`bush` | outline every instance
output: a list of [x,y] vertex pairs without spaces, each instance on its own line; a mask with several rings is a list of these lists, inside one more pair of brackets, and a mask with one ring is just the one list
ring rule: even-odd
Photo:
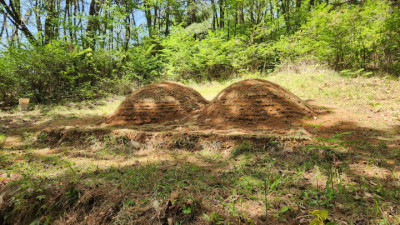
[[159,79],[163,70],[162,59],[160,55],[160,40],[154,39],[155,40],[148,39],[141,45],[133,46],[127,51],[126,56],[123,67],[122,75],[121,79],[126,81],[149,82]]
[[[394,43],[399,41],[399,29],[400,21],[398,17],[397,9],[391,9],[390,5],[385,1],[367,1],[362,5],[354,5],[350,6],[346,5],[342,8],[336,8],[332,5],[321,4],[313,10],[311,15],[307,23],[303,24],[302,29],[297,32],[292,36],[288,37],[283,37],[276,43],[275,47],[279,50],[281,59],[286,60],[295,60],[307,58],[314,58],[326,62],[337,70],[351,69],[380,70],[393,74],[399,69],[399,61],[398,46]],[[397,52],[392,50],[397,49]]]
[[188,79],[201,80],[226,79],[230,78],[236,74],[245,71],[253,71],[273,69],[277,63],[278,58],[276,52],[270,43],[250,44],[248,37],[237,37],[232,39],[228,39],[226,33],[221,31],[217,32],[210,31],[201,39],[196,39],[191,33],[184,29],[177,27],[172,34],[162,41],[162,51],[161,49],[163,59],[165,72],[168,78],[190,80]]
[[222,32],[209,32],[207,36],[203,39],[199,40],[182,28],[177,27],[171,35],[164,40],[162,44],[163,48],[162,52],[163,54],[165,71],[167,76],[174,79],[188,79],[199,80],[222,79],[229,77],[234,73],[236,68],[234,66],[235,57],[244,47],[243,43],[238,40],[226,40]]
[[113,72],[117,59],[111,54],[102,50],[94,51],[90,48],[82,50],[75,48],[68,43],[61,41],[56,41],[44,46],[23,48],[10,48],[0,56],[0,78],[2,78],[0,89],[0,98],[7,101],[14,101],[19,97],[29,97],[35,102],[57,102],[63,99],[83,100],[100,96],[104,94],[101,90],[107,89],[115,78]]

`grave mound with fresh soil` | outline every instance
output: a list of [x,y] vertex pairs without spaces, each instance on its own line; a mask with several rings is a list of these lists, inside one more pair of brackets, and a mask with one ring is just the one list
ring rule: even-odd
[[146,86],[129,95],[121,104],[116,111],[107,121],[107,123],[114,124],[127,124],[138,125],[154,123],[162,123],[168,121],[178,120],[187,116],[192,112],[198,110],[208,103],[198,92],[191,88],[181,84],[173,82],[163,82]]
[[313,110],[294,94],[280,86],[269,81],[257,79],[247,79],[233,84],[222,91],[201,111],[198,117],[198,121],[202,121],[207,124],[220,126],[261,127],[285,128],[307,116],[311,118],[314,114]]

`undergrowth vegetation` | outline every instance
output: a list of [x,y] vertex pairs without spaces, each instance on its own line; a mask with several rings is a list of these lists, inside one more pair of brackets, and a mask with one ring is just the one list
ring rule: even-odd
[[389,1],[366,1],[362,4],[327,4],[322,2],[311,7],[311,1],[305,1],[294,12],[293,17],[285,17],[273,18],[254,26],[236,26],[234,36],[231,29],[219,29],[201,28],[207,21],[206,14],[201,14],[203,21],[187,26],[180,24],[171,25],[168,35],[161,34],[146,36],[122,49],[107,49],[94,45],[83,45],[62,39],[50,41],[43,45],[35,46],[21,44],[17,46],[11,44],[0,51],[0,100],[4,103],[15,103],[18,97],[30,97],[31,101],[43,103],[93,99],[112,93],[128,94],[134,86],[146,84],[159,80],[201,81],[210,80],[226,80],[245,73],[254,72],[268,73],[283,63],[300,60],[307,61],[313,60],[330,66],[346,76],[364,76],[368,77],[380,74],[397,77],[400,71],[399,56],[399,41],[400,14],[397,7],[392,7]]
[[[370,221],[374,223],[395,224],[399,222],[396,205],[399,200],[398,182],[393,174],[383,179],[355,173],[351,166],[359,162],[358,156],[371,160],[375,158],[372,149],[380,149],[379,145],[372,145],[360,154],[352,152],[359,144],[346,144],[345,133],[331,137],[319,139],[316,143],[301,143],[296,140],[284,141],[277,139],[267,141],[261,137],[258,141],[246,140],[231,150],[232,157],[218,157],[211,161],[207,160],[202,152],[189,150],[165,150],[164,154],[157,150],[135,151],[131,153],[116,151],[110,152],[96,147],[96,138],[90,136],[83,142],[90,143],[87,147],[61,146],[55,149],[8,151],[7,158],[2,157],[2,180],[11,180],[7,186],[3,186],[3,201],[0,206],[3,223],[28,224],[32,222],[50,223],[54,222],[71,224],[81,221],[92,223],[148,223],[153,220],[165,223],[172,221],[179,224],[208,222],[218,224],[236,223],[251,224],[260,224],[267,220],[282,223],[293,221],[313,222],[320,220],[320,224],[358,223]],[[394,168],[386,162],[395,159],[388,155],[381,155],[380,168]],[[365,169],[376,166],[370,161],[365,164]],[[208,155],[218,154],[205,147],[202,151],[210,151]],[[108,149],[108,140],[103,146]],[[331,145],[332,141],[339,145]],[[153,162],[154,157],[160,158]]]

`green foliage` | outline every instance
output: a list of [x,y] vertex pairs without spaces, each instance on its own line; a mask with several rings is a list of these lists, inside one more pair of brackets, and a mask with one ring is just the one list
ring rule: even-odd
[[46,143],[46,142],[48,139],[48,132],[44,131],[41,131],[37,136],[37,141],[40,143]]
[[203,39],[199,40],[182,28],[177,27],[175,31],[167,38],[162,42],[163,48],[162,53],[165,60],[165,68],[167,76],[176,79],[190,79],[199,80],[217,78],[227,78],[233,71],[233,63],[234,59],[233,55],[242,48],[242,42],[235,40],[226,41],[223,36],[223,33],[217,33],[211,32]]
[[219,225],[220,224],[224,224],[224,220],[217,212],[213,212],[211,213],[209,214],[211,215],[204,214],[203,217],[205,220],[210,222],[210,223]]
[[191,214],[192,211],[190,207],[188,206],[183,205],[183,213],[186,214]]
[[76,48],[69,43],[61,41],[55,41],[43,46],[38,47],[16,48],[10,48],[0,57],[0,61],[8,61],[4,64],[0,64],[0,77],[4,77],[6,82],[1,82],[0,94],[0,98],[6,100],[14,100],[19,97],[29,97],[36,102],[56,102],[67,99],[82,100],[104,95],[99,89],[100,85],[104,91],[114,81],[113,72],[113,68],[115,63],[115,59],[110,52],[106,52],[101,50],[95,51],[91,49],[80,49]]
[[392,12],[389,4],[385,1],[367,1],[362,5],[356,5],[339,7],[335,8],[331,5],[322,4],[314,8],[307,22],[303,24],[302,29],[297,32],[292,36],[286,37],[282,37],[280,41],[276,43],[276,47],[279,51],[282,59],[296,60],[303,58],[313,58],[321,61],[326,62],[336,69],[341,70],[346,74],[369,76],[372,74],[363,72],[365,70],[379,70],[391,73],[396,74],[399,68],[400,64],[398,63],[399,55],[393,52],[389,53],[388,49],[398,49],[398,45],[390,40],[398,40],[399,29],[393,26],[399,26],[398,14]]
[[3,143],[6,139],[6,136],[4,134],[0,133],[0,147],[2,143],[3,145]]
[[293,208],[289,206],[284,206],[283,208],[274,215],[274,217],[280,217],[278,218],[283,219],[283,215],[288,212],[293,211]]
[[324,210],[315,210],[311,212],[310,213],[316,217],[311,221],[310,225],[322,225],[326,224],[323,222],[327,219],[328,215],[328,211]]
[[236,157],[244,153],[251,152],[254,150],[254,147],[252,143],[248,141],[243,141],[240,145],[236,147],[232,150],[231,155],[232,157]]
[[11,163],[8,156],[6,155],[2,155],[4,154],[0,155],[0,168],[2,169],[7,168],[8,165],[11,164]]
[[[32,35],[39,40],[20,41],[17,31],[15,37],[6,37],[8,42],[0,52],[0,102],[15,103],[19,97],[30,97],[32,102],[44,103],[92,99],[112,93],[127,94],[131,91],[133,86],[154,82],[161,79],[195,81],[228,79],[244,72],[270,72],[278,65],[285,61],[310,60],[326,63],[346,76],[359,76],[370,77],[377,73],[383,73],[398,76],[400,72],[400,10],[388,1],[348,1],[341,3],[325,1],[274,1],[218,1],[214,3],[166,1],[144,1],[140,3],[126,3],[120,5],[108,0],[94,8],[99,12],[93,12],[89,15],[84,12],[79,16],[66,14],[64,20],[50,8],[42,9],[36,20],[46,14],[44,31]],[[131,20],[133,13],[141,10],[145,15],[147,25],[137,27]],[[83,19],[82,24],[87,24],[86,30],[76,25],[78,19]],[[59,2],[59,8],[77,6]],[[32,9],[28,13],[40,12]],[[3,25],[10,23],[6,20]],[[94,0],[90,4],[96,5]]]
[[105,138],[103,140],[104,144],[104,151],[105,149],[108,153],[119,154],[131,154],[134,152],[134,148],[132,147],[131,140],[126,136],[117,136],[110,134],[103,137]]
[[148,82],[156,80],[160,77],[162,69],[163,68],[159,50],[159,41],[155,40],[148,40],[143,44],[138,46],[134,46],[129,49],[126,54],[126,58],[124,60],[122,75],[122,80],[131,81]]
[[136,205],[136,202],[134,200],[130,199],[129,199],[124,203],[124,207],[125,206],[131,207]]

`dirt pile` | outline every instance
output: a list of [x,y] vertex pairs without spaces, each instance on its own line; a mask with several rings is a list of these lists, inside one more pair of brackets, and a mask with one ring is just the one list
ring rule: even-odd
[[300,121],[304,116],[312,117],[314,114],[311,108],[306,105],[301,99],[289,91],[278,85],[268,81],[257,79],[247,79],[233,84],[222,91],[212,100],[212,102],[203,109],[198,117],[198,121],[203,121],[207,124],[212,124],[220,126],[232,126],[230,125],[245,127],[253,126],[258,127],[279,127],[283,128],[297,121]]
[[173,82],[163,82],[161,83],[153,84],[142,88],[133,93],[124,100],[113,115],[107,120],[107,123],[114,124],[126,124],[139,125],[153,123],[160,123],[180,119],[188,115],[192,112],[201,108],[208,103],[198,92],[191,88],[181,84]]

